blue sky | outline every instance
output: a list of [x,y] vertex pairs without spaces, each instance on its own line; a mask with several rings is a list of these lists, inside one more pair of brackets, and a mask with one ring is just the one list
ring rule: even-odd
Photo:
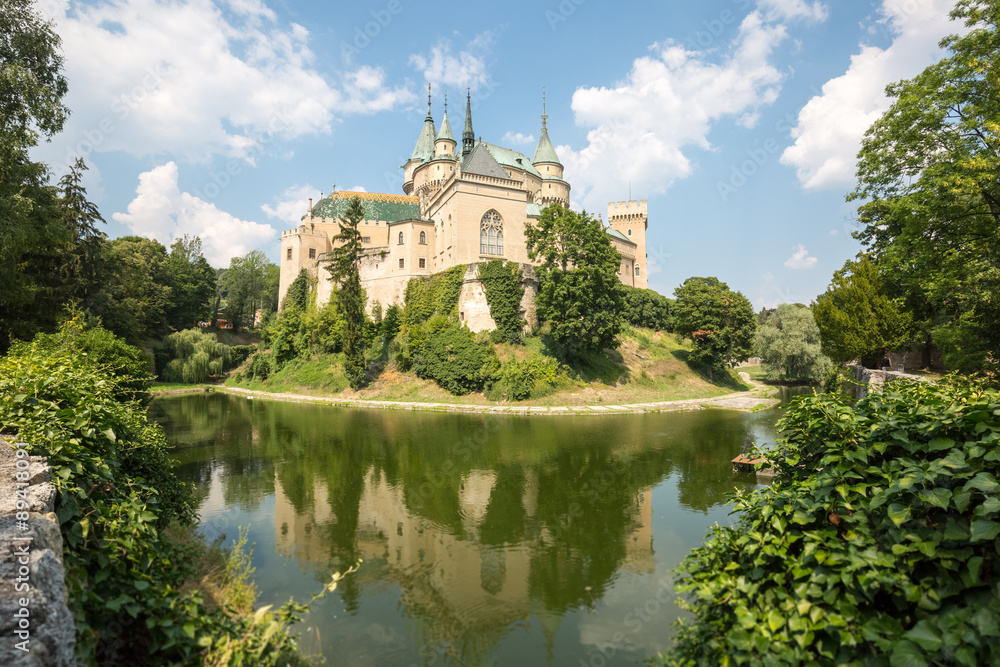
[[478,2],[243,0],[40,0],[35,7],[54,21],[62,39],[72,116],[63,133],[35,151],[60,176],[75,156],[85,157],[90,168],[85,185],[108,223],[108,235],[140,234],[168,244],[183,233],[202,236],[206,256],[215,267],[258,247],[277,262],[280,231],[296,224],[311,198],[338,189],[401,193],[401,166],[412,150],[426,112],[426,83],[433,85],[433,115],[439,126],[447,92],[452,128],[461,132],[466,88],[472,88],[474,129],[483,139],[532,154],[539,134],[542,90],[546,91],[549,132],[571,183],[573,207],[604,214],[608,201],[648,198],[650,224],[647,237],[650,287],[668,296],[689,276],[716,276],[747,295],[757,308],[785,302],[809,302],[825,289],[833,272],[860,250],[851,237],[854,208],[843,200],[853,186],[854,157],[865,129],[888,107],[884,85],[914,75],[941,56],[939,39],[962,28],[947,19],[951,0],[734,0],[635,2],[584,0]]

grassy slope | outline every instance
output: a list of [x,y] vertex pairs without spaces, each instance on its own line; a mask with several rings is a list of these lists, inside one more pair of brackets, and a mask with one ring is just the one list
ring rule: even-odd
[[[748,389],[733,372],[711,384],[686,364],[687,349],[676,336],[643,329],[632,329],[625,334],[617,351],[593,356],[560,375],[555,393],[518,404],[525,405],[554,405],[621,404],[710,397]],[[431,381],[418,378],[411,372],[400,372],[391,361],[366,389],[356,392],[349,389],[342,368],[340,355],[327,355],[293,362],[264,382],[236,382],[231,378],[225,384],[266,391],[380,400],[478,404],[494,404],[481,394],[453,396]],[[546,354],[539,338],[530,338],[524,346],[496,345],[501,362],[513,357],[521,360]]]

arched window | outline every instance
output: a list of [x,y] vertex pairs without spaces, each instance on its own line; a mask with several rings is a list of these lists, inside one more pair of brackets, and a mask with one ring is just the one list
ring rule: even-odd
[[628,236],[631,236],[632,235],[632,231],[629,227],[627,234],[628,232]]
[[503,226],[501,216],[494,210],[490,210],[481,218],[481,254],[498,255],[503,255]]
[[421,231],[419,235],[419,243],[422,244],[426,244],[426,236],[425,232]]
[[639,265],[635,265],[635,276],[637,276],[637,278],[640,274],[640,267]]
[[398,237],[398,244],[402,245],[404,242],[404,236],[402,231],[400,231]]

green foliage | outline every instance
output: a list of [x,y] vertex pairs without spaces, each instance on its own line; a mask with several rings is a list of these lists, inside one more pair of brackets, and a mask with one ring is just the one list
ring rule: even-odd
[[272,361],[272,355],[267,353],[258,351],[254,352],[247,367],[240,375],[240,379],[256,380],[261,381],[267,380],[270,375],[274,372],[274,365]]
[[478,276],[483,285],[491,315],[496,325],[496,331],[502,340],[516,344],[524,343],[523,330],[526,322],[520,315],[520,304],[525,290],[521,283],[522,272],[517,264],[497,259],[478,264]]
[[560,374],[559,364],[550,357],[535,357],[522,361],[511,359],[503,364],[485,391],[485,396],[491,401],[521,401],[531,398],[536,398],[552,393],[557,384]]
[[858,217],[862,228],[855,234],[876,259],[893,295],[900,296],[917,323],[922,341],[932,340],[942,348],[946,365],[966,371],[1000,369],[1000,261],[1000,183],[995,175],[1000,171],[1000,82],[994,74],[1000,67],[1000,10],[995,0],[960,0],[950,14],[969,28],[964,35],[947,37],[942,43],[950,53],[912,78],[886,87],[893,106],[866,132],[857,164],[857,187],[847,200],[860,202]]
[[380,325],[380,334],[388,340],[392,340],[399,332],[401,328],[403,319],[403,311],[397,304],[393,304],[386,310]]
[[670,317],[672,300],[650,289],[643,289],[625,285],[620,285],[623,292],[623,309],[622,313],[625,321],[630,325],[662,331],[672,331],[672,326]]
[[833,364],[821,351],[820,332],[810,309],[802,304],[780,304],[757,329],[754,339],[754,354],[761,358],[761,364],[769,380],[818,382],[824,377]]
[[302,269],[287,290],[283,304],[283,308],[294,308],[305,312],[308,303],[309,293],[309,276],[305,269]]
[[691,277],[675,290],[676,301],[673,308],[675,332],[693,340],[693,349],[689,358],[693,363],[705,365],[709,370],[710,379],[714,377],[714,371],[748,359],[752,351],[752,343],[756,328],[756,320],[751,304],[742,293],[729,290],[728,285],[713,277]]
[[680,621],[673,651],[663,660],[670,664],[800,664],[983,665],[1000,663],[1000,580],[994,570],[1000,556],[1000,483],[1000,400],[994,391],[953,379],[938,383],[894,383],[851,406],[839,395],[823,394],[800,398],[779,424],[786,438],[769,457],[781,474],[770,488],[735,495],[739,519],[732,528],[715,527],[705,544],[693,551],[678,569],[693,621]]
[[326,266],[332,280],[338,288],[330,300],[336,300],[336,305],[344,324],[342,341],[345,360],[345,372],[353,389],[359,389],[366,384],[365,331],[367,320],[365,310],[366,298],[360,282],[359,261],[362,249],[362,237],[357,227],[364,218],[364,210],[359,197],[353,197],[339,224],[339,232],[333,239],[334,247],[332,258]]
[[579,214],[554,204],[544,208],[536,226],[528,223],[524,229],[529,258],[542,261],[536,270],[540,283],[540,291],[535,301],[538,318],[549,323],[550,336],[567,356],[578,357],[583,354],[617,347],[618,336],[622,329],[622,294],[617,273],[622,259],[612,245],[600,221],[583,212]]
[[886,350],[903,349],[909,347],[912,320],[888,294],[878,270],[867,255],[862,255],[858,261],[848,261],[841,270],[835,272],[831,283],[826,292],[818,297],[813,307],[813,313],[821,335],[823,352],[836,363],[844,363],[860,358],[865,367],[874,368]]
[[230,367],[236,367],[242,364],[251,355],[257,351],[258,347],[257,345],[235,345],[230,347]]
[[112,268],[111,276],[101,293],[96,311],[108,329],[127,340],[135,342],[150,337],[158,337],[167,331],[167,312],[171,302],[171,290],[169,286],[168,261],[165,247],[157,241],[136,236],[124,236],[110,241],[107,248],[107,260]]
[[467,269],[467,265],[457,265],[445,271],[428,277],[413,278],[407,284],[406,288],[403,315],[404,327],[426,322],[435,314],[458,318],[458,303],[465,274]]
[[202,254],[202,243],[200,238],[185,235],[172,243],[166,264],[168,284],[171,290],[170,300],[165,312],[165,319],[170,326],[177,329],[189,328],[208,318],[216,291],[216,274]]
[[163,381],[168,382],[199,383],[207,381],[209,377],[219,375],[231,365],[230,347],[218,342],[215,333],[208,333],[196,328],[171,334],[164,339],[164,346],[172,357],[165,367],[163,373]]
[[225,293],[226,305],[235,330],[252,326],[258,309],[267,309],[274,297],[269,291],[269,283],[273,281],[273,265],[260,250],[253,250],[241,257],[233,257],[227,271],[223,274],[221,286]]
[[461,395],[480,390],[499,368],[499,362],[491,344],[478,344],[472,332],[442,315],[436,315],[424,324],[418,324],[408,329],[409,342],[413,370],[419,377],[431,379],[451,393]]

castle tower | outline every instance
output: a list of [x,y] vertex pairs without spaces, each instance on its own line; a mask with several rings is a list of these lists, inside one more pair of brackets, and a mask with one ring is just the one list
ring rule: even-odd
[[404,192],[408,195],[412,193],[413,187],[413,173],[420,164],[434,156],[435,146],[435,140],[437,133],[431,113],[431,84],[428,84],[428,113],[411,156],[404,165]]
[[442,125],[435,141],[435,156],[454,156],[457,143],[453,136],[448,118],[447,107],[447,94],[445,98],[444,115]]
[[463,132],[463,142],[462,157],[464,158],[471,152],[475,145],[475,137],[473,129],[471,113],[471,92],[467,88],[467,105],[465,122],[465,126]]
[[557,154],[547,132],[547,115],[545,111],[545,97],[543,91],[543,102],[542,127],[540,137],[534,154],[532,158],[532,164],[542,177],[543,181],[537,203],[544,205],[551,203],[559,203],[565,206],[569,206],[569,198],[570,186],[563,178],[563,166],[559,161]]
[[634,283],[636,287],[648,288],[648,270],[646,248],[646,231],[648,226],[647,199],[634,201],[609,202],[607,219],[610,227],[623,235],[636,245],[636,253]]

